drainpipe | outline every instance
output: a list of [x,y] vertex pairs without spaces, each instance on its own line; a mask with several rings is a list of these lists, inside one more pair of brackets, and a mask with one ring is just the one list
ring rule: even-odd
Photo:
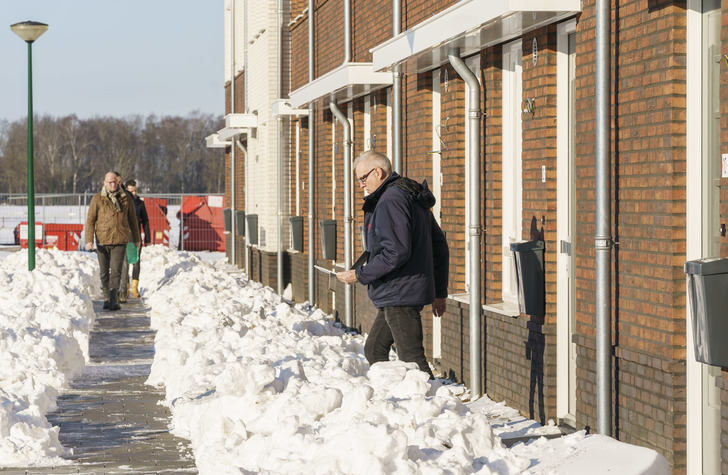
[[352,54],[352,48],[351,19],[351,0],[344,0],[344,23],[345,21],[344,30],[345,54],[343,63],[345,64],[351,62]]
[[[279,295],[283,294],[283,241],[282,237],[283,225],[283,117],[278,114],[277,121],[277,223],[277,288]],[[277,75],[277,99],[282,98],[282,75],[283,33],[283,9],[282,0],[278,0],[278,34]]]
[[[248,31],[247,27],[248,13],[247,7],[248,5],[248,0],[244,0],[244,20],[243,24],[244,48],[244,96],[245,112],[249,112],[248,77]],[[249,162],[246,148],[244,151],[244,168],[245,172],[244,183],[244,199],[246,209],[249,204],[248,182]],[[249,277],[250,275],[250,267],[248,247],[248,237],[246,232],[243,238],[243,248],[245,255],[245,270]],[[239,147],[243,144],[239,141]],[[250,135],[248,130],[248,132],[248,138]]]
[[[345,252],[344,268],[348,270],[351,266],[352,262],[351,252],[352,234],[352,199],[351,195],[352,191],[351,178],[352,174],[351,169],[351,129],[350,124],[347,118],[341,111],[332,97],[330,100],[330,109],[342,125],[344,134],[343,142],[344,148],[344,229]],[[345,325],[350,328],[353,326],[352,309],[352,293],[351,284],[345,284]]]
[[[236,69],[235,46],[235,6],[236,0],[231,0],[231,20],[230,24],[231,38],[231,84],[230,88],[231,98],[231,114],[235,113],[235,77]],[[235,230],[236,210],[236,204],[235,187],[236,183],[235,176],[235,148],[233,145],[230,150],[231,162],[231,231]],[[231,255],[231,260],[233,265],[237,265],[236,260],[236,252],[235,233],[231,232],[231,240],[232,244]]]
[[[401,89],[402,91],[401,81],[402,77],[401,72],[401,65],[396,65],[393,72],[392,97],[392,162],[394,171],[402,175],[402,138],[401,134],[402,128],[402,106]],[[401,33],[401,0],[393,0],[393,37]]]
[[611,252],[613,241],[611,234],[610,181],[610,104],[611,76],[610,35],[611,8],[609,0],[597,0],[596,7],[596,85],[595,89],[596,105],[596,234],[595,239],[596,261],[596,357],[597,397],[597,429],[599,434],[611,436],[612,405],[611,344]]
[[[308,233],[308,297],[309,305],[313,306],[315,301],[314,282],[314,255],[315,251],[314,246],[313,232],[314,228],[314,214],[313,210],[314,204],[314,174],[313,170],[314,164],[314,119],[315,115],[314,102],[309,102],[308,129]],[[308,79],[309,83],[313,82],[315,78],[314,61],[314,0],[308,0],[308,14],[309,18],[308,29]]]
[[481,207],[478,205],[480,197],[480,119],[481,115],[480,104],[480,85],[476,77],[460,57],[460,48],[451,46],[448,55],[449,62],[463,79],[469,87],[470,103],[468,114],[469,140],[468,147],[470,175],[466,187],[467,198],[470,203],[469,214],[470,282],[469,322],[470,330],[470,359],[471,371],[470,380],[471,390],[474,397],[480,396],[482,378],[481,365],[481,295],[480,288],[481,274],[480,269],[481,227],[479,211]]

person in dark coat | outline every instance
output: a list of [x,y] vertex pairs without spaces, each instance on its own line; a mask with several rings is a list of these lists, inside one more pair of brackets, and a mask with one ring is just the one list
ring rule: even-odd
[[[133,195],[133,198],[137,216],[139,219],[141,229],[143,229],[144,237],[143,241],[144,245],[149,245],[151,241],[151,236],[149,224],[149,219],[143,199],[138,196],[137,191],[137,183],[134,179],[126,181],[126,190]],[[139,283],[140,267],[141,253],[142,249],[140,246],[139,251],[139,259],[136,263],[132,265],[131,296],[138,299],[140,296],[138,288]]]
[[379,152],[368,151],[361,154],[354,162],[354,171],[361,188],[366,192],[363,206],[366,237],[366,248],[369,254],[367,263],[355,269],[337,273],[337,278],[346,284],[360,283],[368,286],[368,295],[378,311],[365,343],[365,356],[370,364],[389,360],[389,352],[394,343],[399,360],[417,363],[420,369],[434,378],[424,352],[421,313],[424,306],[432,304],[433,315],[440,316],[445,313],[448,283],[449,250],[445,236],[430,210],[436,201],[425,181],[421,184],[393,172],[389,159]]
[[[122,265],[122,270],[120,279],[119,296],[119,302],[123,303],[127,303],[129,295],[129,269],[128,260],[124,258]],[[118,186],[127,197],[129,201],[133,203],[134,197],[126,188],[126,187],[122,180],[120,172],[114,172],[116,176]],[[132,207],[135,213],[137,213],[136,207]],[[137,248],[140,249],[140,248],[137,244]]]

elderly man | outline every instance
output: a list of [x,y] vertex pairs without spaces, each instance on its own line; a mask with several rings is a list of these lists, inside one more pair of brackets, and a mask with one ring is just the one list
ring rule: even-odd
[[133,241],[138,247],[141,239],[133,203],[128,194],[119,187],[116,174],[112,171],[105,174],[102,190],[93,197],[89,206],[85,228],[85,248],[91,251],[94,247],[94,235],[96,239],[101,281],[104,298],[104,309],[116,310],[120,309],[118,292],[120,281],[122,264],[126,257],[126,244]]
[[363,206],[367,248],[369,255],[367,265],[338,273],[337,278],[348,285],[357,282],[368,286],[368,294],[378,311],[365,344],[365,355],[370,364],[389,360],[389,353],[393,343],[400,360],[417,363],[420,369],[434,378],[424,352],[421,313],[423,306],[432,304],[433,314],[439,317],[445,313],[448,282],[449,250],[445,236],[430,210],[436,202],[425,181],[421,184],[392,172],[391,163],[385,155],[374,151],[366,151],[353,162],[355,175],[361,187],[366,193]]

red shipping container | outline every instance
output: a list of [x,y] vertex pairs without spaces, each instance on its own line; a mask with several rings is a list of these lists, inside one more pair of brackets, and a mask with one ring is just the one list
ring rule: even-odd
[[150,244],[160,244],[169,247],[170,224],[166,216],[167,212],[167,199],[145,197],[143,199],[149,220],[150,234]]
[[[16,234],[19,238],[19,243],[22,248],[28,248],[28,221],[23,221],[16,226]],[[36,247],[42,247],[43,241],[43,223],[35,221],[35,239]]]
[[182,198],[182,207],[178,216],[182,222],[183,229],[182,234],[184,241],[183,246],[186,251],[210,251],[225,252],[224,219],[223,210],[225,201],[224,196],[215,195],[202,197],[196,196],[187,196]]
[[57,223],[47,223],[44,227],[44,231],[43,248],[54,248],[66,251],[75,251],[79,250],[80,237],[85,225],[79,224]]

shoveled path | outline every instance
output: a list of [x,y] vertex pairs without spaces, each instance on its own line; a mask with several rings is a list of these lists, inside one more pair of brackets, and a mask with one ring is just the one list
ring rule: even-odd
[[146,474],[197,473],[193,457],[186,440],[176,437],[169,433],[170,414],[168,408],[157,403],[164,398],[163,388],[156,388],[143,384],[149,375],[154,353],[154,333],[150,328],[149,309],[144,308],[140,299],[130,299],[120,310],[113,312],[102,310],[102,302],[94,302],[96,322],[90,335],[89,348],[90,362],[83,373],[71,383],[71,388],[63,392],[57,400],[58,410],[47,417],[51,424],[60,427],[59,440],[68,451],[65,458],[73,463],[54,467],[0,468],[0,474]]

